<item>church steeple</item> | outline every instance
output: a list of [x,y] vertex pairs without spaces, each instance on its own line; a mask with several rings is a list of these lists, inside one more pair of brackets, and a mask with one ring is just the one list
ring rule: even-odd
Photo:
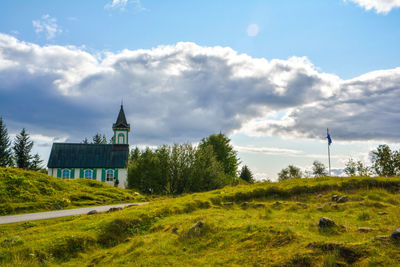
[[126,118],[123,107],[122,103],[121,102],[121,106],[116,123],[114,123],[112,128],[113,128],[114,133],[113,142],[115,144],[128,144],[128,133],[130,130],[130,124],[128,124]]

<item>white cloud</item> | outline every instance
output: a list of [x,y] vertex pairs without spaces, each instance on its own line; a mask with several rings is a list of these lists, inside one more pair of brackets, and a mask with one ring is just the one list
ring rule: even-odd
[[[161,46],[148,50],[126,50],[116,53],[107,53],[99,57],[76,47],[51,45],[41,46],[20,41],[10,35],[0,34],[0,113],[8,120],[6,125],[31,128],[34,134],[41,133],[51,136],[69,136],[72,141],[79,141],[98,132],[108,133],[111,129],[110,125],[115,118],[119,104],[123,97],[126,113],[135,137],[134,143],[153,144],[180,142],[194,142],[212,133],[222,131],[228,134],[238,130],[251,134],[314,138],[323,140],[328,126],[334,140],[377,140],[400,141],[400,117],[400,68],[371,72],[350,80],[343,80],[334,74],[322,73],[306,58],[292,57],[287,60],[255,58],[237,52],[228,47],[204,47],[191,43],[179,43],[175,45]],[[295,150],[291,151],[272,148],[242,148],[238,149],[263,153],[290,153],[297,155]],[[23,106],[23,110],[16,108]]]
[[259,28],[257,24],[252,24],[248,26],[247,29],[247,35],[251,37],[257,36],[259,32]]
[[355,3],[362,7],[368,11],[373,9],[377,12],[375,13],[380,13],[385,14],[391,11],[392,9],[400,7],[400,0],[350,0],[350,1]]
[[302,153],[302,151],[290,149],[285,149],[273,147],[255,147],[243,146],[239,146],[235,145],[234,148],[237,151],[242,152],[259,153],[273,155],[297,155],[301,153]]
[[113,0],[112,2],[108,3],[103,7],[106,9],[120,9],[118,10],[123,11],[127,10],[129,5],[133,8],[135,12],[139,12],[147,10],[142,6],[142,5],[140,0]]
[[62,31],[57,24],[57,22],[56,18],[52,18],[49,14],[46,14],[42,16],[40,20],[33,20],[32,23],[36,33],[41,34],[39,33],[43,33],[45,34],[47,39],[49,40],[55,38],[56,35],[62,32]]

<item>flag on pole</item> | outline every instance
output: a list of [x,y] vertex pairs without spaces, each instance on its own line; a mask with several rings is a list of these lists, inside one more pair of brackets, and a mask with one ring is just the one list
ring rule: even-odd
[[332,141],[331,137],[330,136],[329,131],[327,131],[327,137],[326,137],[328,140],[328,145],[331,145]]

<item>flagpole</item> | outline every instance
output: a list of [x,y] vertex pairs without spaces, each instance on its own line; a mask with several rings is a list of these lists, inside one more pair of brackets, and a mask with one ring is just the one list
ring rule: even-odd
[[[329,169],[329,176],[331,176],[331,168],[330,153],[330,144],[328,139],[328,155]],[[327,127],[327,136],[329,136],[329,130]]]

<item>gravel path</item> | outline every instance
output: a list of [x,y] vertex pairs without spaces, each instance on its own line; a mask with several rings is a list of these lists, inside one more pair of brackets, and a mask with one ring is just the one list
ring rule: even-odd
[[63,210],[52,211],[36,213],[25,214],[15,215],[4,216],[0,216],[0,224],[6,224],[19,222],[28,221],[47,219],[62,217],[74,215],[86,214],[90,211],[95,210],[98,212],[103,212],[107,211],[111,208],[119,208],[117,207],[123,208],[130,205],[134,205],[138,206],[148,204],[148,202],[143,202],[141,203],[135,203],[121,204],[102,206],[96,206],[83,208]]

